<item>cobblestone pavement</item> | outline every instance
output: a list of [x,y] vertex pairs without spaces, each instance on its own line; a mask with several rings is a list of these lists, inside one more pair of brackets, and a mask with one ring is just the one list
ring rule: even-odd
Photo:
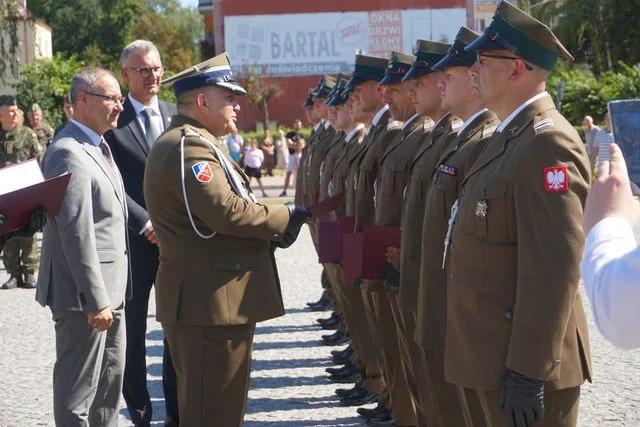
[[[318,300],[320,269],[306,228],[291,249],[277,251],[277,255],[287,312],[285,316],[259,325],[256,331],[252,377],[245,426],[353,426],[362,424],[354,408],[340,407],[332,391],[337,387],[328,381],[324,369],[330,365],[328,356],[332,348],[319,345],[321,331],[314,320],[326,314],[307,311],[305,302]],[[55,356],[53,325],[49,311],[35,303],[33,290],[0,290],[0,427],[52,426],[52,369]],[[640,426],[640,351],[622,351],[606,343],[591,324],[591,345],[594,369],[594,383],[585,385],[582,390],[580,426]],[[153,318],[154,304],[150,308],[147,339],[148,351],[149,384],[154,405],[154,425],[159,426],[163,417],[161,378],[162,334],[160,326]],[[127,411],[122,407],[121,425],[129,426]],[[6,280],[6,272],[0,270],[0,281]]]

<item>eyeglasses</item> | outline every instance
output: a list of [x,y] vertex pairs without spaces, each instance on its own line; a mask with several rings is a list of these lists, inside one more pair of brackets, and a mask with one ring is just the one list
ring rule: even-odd
[[114,104],[119,103],[123,105],[125,101],[125,97],[121,96],[107,96],[107,95],[90,92],[85,92],[89,95],[90,95],[102,98],[108,100],[110,103]]
[[529,71],[533,71],[533,67],[519,57],[500,55],[494,55],[483,53],[478,52],[477,55],[477,60],[480,60],[481,56],[482,57],[497,59],[518,60],[522,60],[524,64],[526,69]]
[[146,78],[150,77],[153,72],[154,77],[155,76],[159,76],[163,75],[165,70],[164,67],[160,66],[161,67],[139,67],[141,68],[127,67],[127,69],[129,69],[134,70],[139,73],[142,78]]

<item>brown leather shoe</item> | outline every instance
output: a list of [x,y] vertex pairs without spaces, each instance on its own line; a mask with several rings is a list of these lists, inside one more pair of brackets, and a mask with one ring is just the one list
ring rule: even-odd
[[19,285],[19,281],[17,277],[13,276],[11,276],[10,279],[5,282],[1,287],[3,289],[11,289],[15,288]]
[[36,278],[34,273],[26,273],[25,276],[24,281],[19,285],[23,288],[31,289],[36,288],[36,282],[37,284]]

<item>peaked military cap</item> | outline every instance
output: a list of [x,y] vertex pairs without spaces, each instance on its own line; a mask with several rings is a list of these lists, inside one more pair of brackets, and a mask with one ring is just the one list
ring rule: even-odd
[[193,66],[164,80],[162,84],[172,83],[174,94],[177,96],[185,92],[209,85],[213,85],[231,90],[235,95],[246,95],[246,90],[239,85],[232,73],[228,54],[225,52],[199,64]]
[[0,96],[0,107],[3,106],[16,106],[17,102],[15,97],[10,95],[4,95]]
[[369,56],[362,54],[356,54],[354,69],[352,76],[347,85],[345,90],[353,91],[355,87],[367,81],[372,80],[379,82],[383,79],[388,62],[388,60],[384,58]]
[[411,67],[413,57],[404,53],[392,51],[387,64],[384,78],[380,81],[380,85],[387,85],[400,83]]
[[446,67],[457,67],[455,66],[471,67],[476,61],[476,57],[475,52],[466,51],[465,48],[471,43],[479,37],[479,34],[463,26],[460,29],[456,36],[454,43],[449,49],[446,56],[433,66],[432,69],[443,69]]
[[327,97],[331,91],[335,86],[336,82],[336,77],[329,75],[323,75],[320,80],[318,84],[314,90],[314,98],[327,98]]
[[446,43],[422,40],[418,39],[415,46],[414,51],[415,58],[414,59],[410,69],[404,77],[402,81],[408,81],[433,72],[432,66],[441,60],[446,54],[451,45]]
[[465,49],[471,51],[508,50],[528,61],[547,70],[551,70],[560,56],[573,60],[572,56],[547,26],[514,6],[503,0],[498,6],[491,23],[485,30],[483,34]]
[[349,80],[349,76],[343,73],[339,73],[336,80],[336,83],[327,100],[326,103],[329,106],[337,106],[342,105],[347,102],[349,96],[343,97],[342,93],[346,86]]
[[306,108],[311,107],[314,105],[313,102],[313,96],[314,94],[313,89],[309,89],[305,103],[302,106]]

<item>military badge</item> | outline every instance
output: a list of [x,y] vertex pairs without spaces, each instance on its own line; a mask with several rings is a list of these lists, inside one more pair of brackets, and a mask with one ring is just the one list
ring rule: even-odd
[[197,163],[192,166],[192,170],[196,179],[200,182],[205,183],[212,181],[212,171],[208,163],[203,161]]
[[438,167],[438,171],[441,173],[451,176],[457,176],[457,173],[458,169],[452,166],[447,165],[443,163],[441,163]]
[[486,200],[482,199],[477,201],[475,209],[475,214],[477,217],[484,218],[487,216],[488,208],[488,204]]
[[546,192],[560,192],[567,191],[569,186],[569,182],[568,171],[566,166],[558,166],[554,167],[549,167],[544,169],[545,187]]

